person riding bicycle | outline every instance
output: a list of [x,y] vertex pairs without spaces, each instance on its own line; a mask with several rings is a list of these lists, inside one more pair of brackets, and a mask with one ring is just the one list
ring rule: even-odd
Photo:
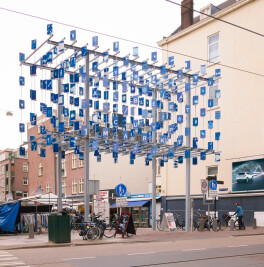
[[243,221],[243,211],[242,207],[241,207],[239,202],[236,202],[236,210],[234,215],[237,215],[239,224],[239,230],[243,230],[245,227]]

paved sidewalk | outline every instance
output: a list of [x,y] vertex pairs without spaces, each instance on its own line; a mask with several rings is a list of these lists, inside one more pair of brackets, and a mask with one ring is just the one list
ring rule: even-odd
[[253,227],[247,227],[247,229],[242,231],[232,231],[228,230],[216,232],[210,231],[199,232],[167,231],[163,231],[141,228],[137,229],[137,235],[135,236],[122,238],[122,236],[118,235],[114,238],[104,238],[100,240],[91,241],[83,240],[79,235],[77,231],[73,232],[71,236],[71,243],[58,244],[48,241],[48,233],[44,232],[40,234],[35,234],[33,239],[29,239],[29,234],[7,235],[0,235],[0,250],[11,249],[34,248],[38,248],[66,246],[74,246],[97,245],[104,244],[140,242],[161,242],[170,241],[200,239],[221,238],[233,236],[236,237],[241,236],[260,235],[264,235],[264,228],[251,229]]

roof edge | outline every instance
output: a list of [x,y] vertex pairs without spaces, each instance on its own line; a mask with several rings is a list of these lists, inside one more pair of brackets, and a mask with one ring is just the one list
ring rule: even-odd
[[[161,40],[157,42],[158,46],[163,46],[187,34],[198,29],[199,28],[210,23],[214,20],[214,18],[208,17],[190,26],[184,30],[180,31],[179,33],[175,33],[175,34],[168,37],[166,37]],[[256,1],[254,0],[241,0],[226,8],[216,13],[214,17],[219,18],[220,18],[234,11],[251,2]]]

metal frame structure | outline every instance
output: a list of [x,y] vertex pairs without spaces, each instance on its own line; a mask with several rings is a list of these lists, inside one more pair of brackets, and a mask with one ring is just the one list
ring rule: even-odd
[[[64,52],[67,50],[72,51],[68,57],[61,60],[59,64],[38,64],[42,57],[33,62],[28,62],[36,52],[46,44],[52,46],[48,51],[53,51],[54,48],[59,47],[60,43],[52,40],[53,34],[51,34],[45,41],[28,56],[25,60],[21,61],[20,65],[31,66],[35,66],[39,69],[50,70],[55,70],[68,59],[74,55],[76,59],[76,64],[84,59],[86,63],[73,71],[68,68],[63,69],[66,74],[76,74],[81,68],[85,67],[86,78],[85,87],[85,94],[84,98],[87,104],[84,121],[88,132],[84,135],[72,130],[60,133],[56,130],[45,134],[51,134],[59,145],[57,170],[58,182],[58,211],[62,211],[62,188],[61,165],[61,151],[72,149],[65,140],[71,137],[77,137],[80,150],[84,151],[85,171],[85,220],[88,220],[89,210],[89,202],[90,198],[89,193],[89,154],[93,150],[90,145],[92,140],[97,140],[99,150],[104,153],[109,153],[113,152],[112,146],[114,142],[119,141],[116,137],[107,137],[108,147],[106,147],[104,138],[92,135],[90,129],[90,109],[89,105],[90,95],[90,78],[96,79],[102,81],[103,77],[92,71],[90,65],[94,62],[98,60],[98,67],[105,62],[103,61],[99,62],[99,59],[105,56],[105,52],[97,52],[98,46],[93,49],[87,49],[87,44],[85,45],[87,53],[86,56],[82,56],[82,51],[83,47],[76,46],[74,41],[70,44],[64,44]],[[152,156],[152,228],[156,230],[156,168],[157,160],[167,153],[169,148],[174,148],[174,157],[180,156],[184,156],[185,151],[189,149],[191,157],[196,157],[202,152],[209,154],[215,154],[214,150],[191,147],[191,135],[186,137],[186,146],[178,146],[167,144],[159,144],[157,141],[157,131],[152,131],[152,139],[145,143],[139,141],[134,138],[125,141],[126,152],[119,146],[118,152],[124,155],[128,154],[132,151],[135,144],[139,144],[141,153],[136,154],[138,157],[143,156],[145,157],[149,155],[153,146],[157,146],[157,154]],[[165,76],[159,73],[151,74],[161,70],[161,66],[156,65],[157,61],[153,61],[150,65],[147,60],[140,62],[138,55],[133,59],[129,59],[129,55],[126,55],[130,66],[134,66],[126,70],[130,73],[127,78],[133,76],[133,72],[139,67],[138,72],[151,79],[155,74],[159,79],[163,81],[162,88],[166,88],[169,94],[173,94],[178,91],[184,91],[185,83],[191,83],[192,75],[189,68],[186,72],[182,72],[183,78],[177,80],[178,71],[174,69],[175,65],[166,67],[166,74],[170,74],[175,81],[179,82],[177,90],[173,92],[168,85],[168,79],[164,79]],[[186,158],[186,231],[190,231],[190,158]],[[107,67],[116,66],[125,58],[117,55],[121,52],[117,50],[113,55],[109,54],[107,49],[107,56],[114,62],[110,64],[106,63]],[[157,99],[157,95],[161,90],[161,86],[156,84],[149,84],[149,87],[152,91],[152,99]],[[113,76],[108,81],[119,84],[123,83],[119,73],[117,77],[113,75],[113,70],[108,74]],[[203,83],[207,83],[209,79],[200,74],[198,83],[193,87],[198,87]],[[152,109],[152,123],[157,123],[157,106]],[[62,109],[58,102],[58,122],[62,122]],[[186,92],[186,104],[191,105],[191,91]],[[186,117],[186,127],[191,128],[191,112]],[[62,94],[62,81],[58,78],[58,95]],[[45,147],[45,142],[39,138],[35,138],[39,145]],[[140,86],[139,82],[131,81],[136,87]],[[144,63],[147,67],[147,71],[141,70]],[[58,53],[53,60],[60,57],[63,53]],[[24,146],[31,142],[24,142]],[[65,38],[61,39],[64,43]]]

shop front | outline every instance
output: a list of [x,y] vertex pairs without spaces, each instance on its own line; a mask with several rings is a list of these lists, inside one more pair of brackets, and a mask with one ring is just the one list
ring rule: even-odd
[[[111,207],[111,212],[112,212],[114,208],[115,210],[119,215],[121,212],[128,212],[132,213],[133,220],[136,228],[148,228],[152,226],[152,209],[151,194],[138,194],[136,195],[131,195],[130,198],[127,198],[127,205],[123,207],[117,207],[115,202]],[[161,195],[157,194],[157,201],[156,208],[158,216],[160,213],[160,209],[161,205],[160,200],[160,196]]]

